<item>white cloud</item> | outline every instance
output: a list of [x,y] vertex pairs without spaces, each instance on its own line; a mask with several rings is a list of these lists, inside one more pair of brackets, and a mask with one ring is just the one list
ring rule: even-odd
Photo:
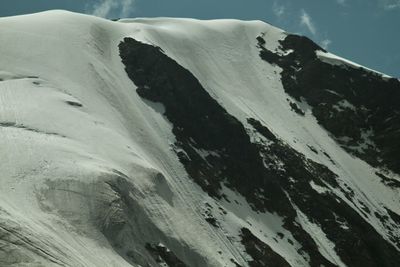
[[275,1],[272,8],[273,12],[276,17],[280,18],[285,14],[286,10],[285,6],[281,5],[280,5]]
[[301,25],[307,28],[308,31],[314,35],[317,33],[316,28],[313,22],[312,23],[312,19],[308,13],[303,9],[301,10],[300,23]]
[[129,15],[133,9],[135,1],[133,0],[101,0],[96,3],[91,7],[87,9],[89,13],[96,16],[101,17],[107,18],[113,15],[117,17],[121,17],[123,18],[129,16]]
[[399,8],[400,10],[400,0],[378,0],[378,3],[379,7],[389,11],[389,10],[393,10]]
[[332,41],[328,39],[323,39],[325,40],[322,40],[321,44],[322,48],[325,48],[323,49],[328,50],[329,47],[332,42]]
[[391,10],[395,9],[400,8],[400,1],[396,1],[398,2],[389,3],[385,5],[384,6],[385,9],[387,10]]
[[92,14],[99,17],[106,17],[110,15],[111,10],[113,10],[117,5],[117,3],[115,1],[111,0],[105,0],[105,1],[94,4],[94,5],[91,11],[89,12]]
[[336,0],[336,1],[339,5],[343,5],[343,7],[346,3],[346,0]]
[[134,5],[135,4],[134,0],[123,0],[121,6],[122,6],[121,13],[121,17],[125,17],[129,16],[129,14],[133,11]]

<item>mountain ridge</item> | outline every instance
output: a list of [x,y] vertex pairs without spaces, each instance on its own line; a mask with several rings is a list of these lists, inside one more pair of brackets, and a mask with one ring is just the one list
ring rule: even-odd
[[[280,266],[397,266],[399,257],[399,173],[395,163],[399,156],[396,143],[397,122],[400,118],[395,106],[380,113],[372,106],[366,111],[360,97],[331,97],[343,93],[339,87],[325,88],[338,82],[331,75],[339,75],[344,82],[343,91],[350,88],[351,79],[370,82],[370,90],[393,90],[387,97],[396,104],[400,90],[398,79],[387,77],[343,63],[330,65],[320,59],[331,56],[306,40],[259,21],[245,22],[234,20],[203,21],[188,19],[138,19],[116,22],[63,11],[52,11],[33,15],[0,19],[2,39],[0,65],[0,77],[2,170],[0,204],[1,264],[7,266]],[[347,127],[347,120],[332,129],[329,118],[336,120],[344,115],[369,125],[369,114],[375,115],[374,134],[355,134],[352,140],[340,140],[341,126]],[[365,156],[350,149],[353,143],[376,150]],[[392,121],[392,129],[378,123],[387,117]],[[393,142],[395,149],[390,150],[386,142]],[[327,103],[319,109],[318,103]]]

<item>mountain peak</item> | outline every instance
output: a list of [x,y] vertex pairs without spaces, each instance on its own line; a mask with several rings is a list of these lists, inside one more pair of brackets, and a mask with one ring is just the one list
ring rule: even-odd
[[400,200],[398,196],[400,181],[398,161],[400,154],[399,80],[380,74],[328,53],[307,38],[289,33],[260,21],[216,20],[204,21],[191,19],[159,18],[122,19],[116,22],[91,16],[56,10],[31,15],[0,18],[0,103],[0,153],[1,157],[0,204],[1,266],[227,266],[400,266]]

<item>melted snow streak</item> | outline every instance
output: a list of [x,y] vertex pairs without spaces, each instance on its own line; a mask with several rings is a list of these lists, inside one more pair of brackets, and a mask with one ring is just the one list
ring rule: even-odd
[[0,157],[0,266],[210,266],[214,267],[263,266],[400,266],[400,212],[398,160],[398,81],[359,66],[324,51],[307,39],[292,35],[260,21],[169,19],[123,19],[116,22],[63,11],[51,11],[37,14],[0,19]]

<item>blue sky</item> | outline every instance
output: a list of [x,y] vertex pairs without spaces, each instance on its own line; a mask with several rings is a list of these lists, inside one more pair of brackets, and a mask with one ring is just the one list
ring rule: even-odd
[[233,18],[249,20],[258,19],[262,20],[291,32],[302,34],[309,37],[332,52],[366,66],[383,72],[396,77],[400,77],[400,0],[259,0],[103,0],[36,0],[32,1],[22,0],[0,0],[0,16],[6,16],[37,12],[52,9],[63,9],[110,18],[125,17],[152,17],[156,16],[177,17],[190,17],[204,19],[227,18]]

